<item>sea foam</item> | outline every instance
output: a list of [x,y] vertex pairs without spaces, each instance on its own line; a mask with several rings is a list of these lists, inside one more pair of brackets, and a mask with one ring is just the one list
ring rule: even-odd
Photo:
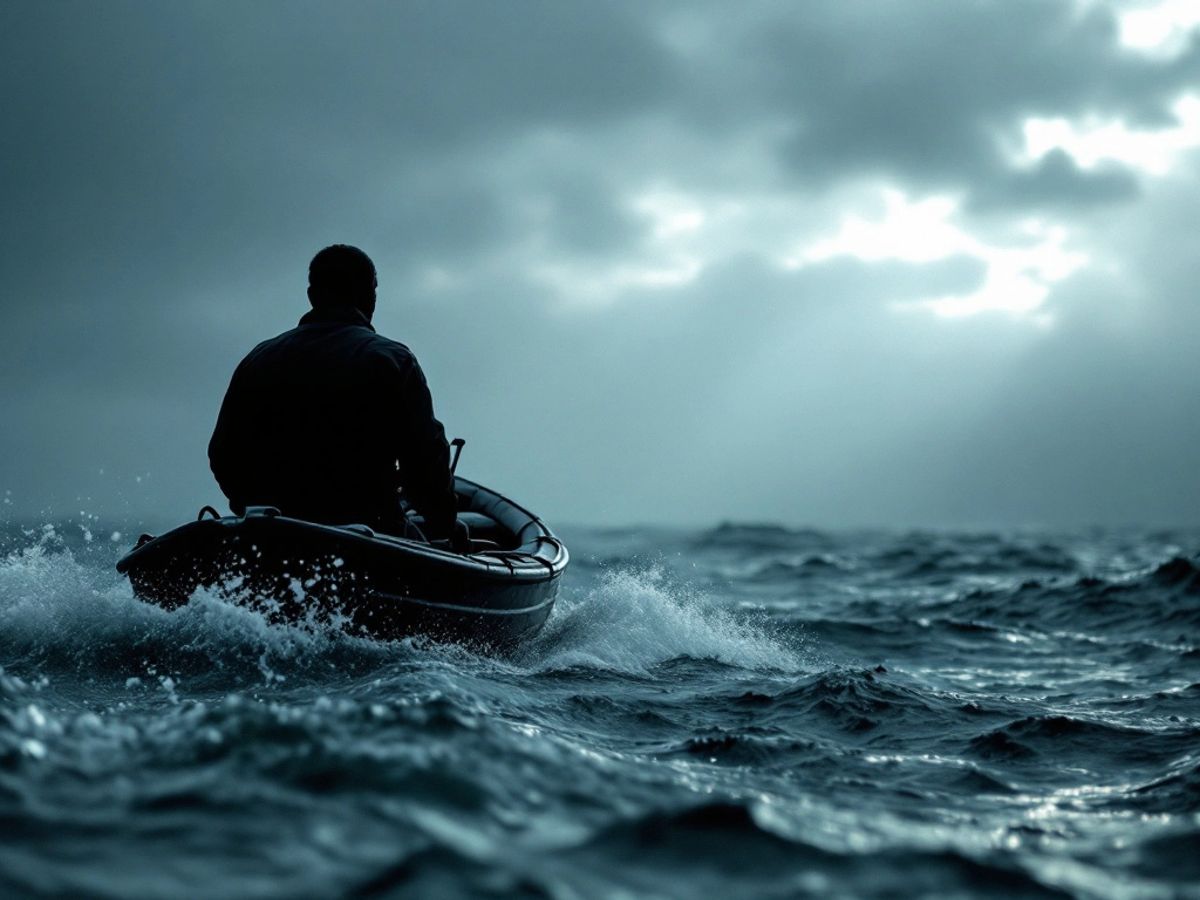
[[670,582],[662,570],[611,569],[602,573],[597,584],[584,590],[566,589],[544,634],[531,647],[525,657],[539,671],[581,667],[642,673],[659,664],[681,658],[705,659],[749,669],[794,672],[804,670],[804,656],[792,637],[791,643],[773,633],[768,623],[739,615],[700,592]]

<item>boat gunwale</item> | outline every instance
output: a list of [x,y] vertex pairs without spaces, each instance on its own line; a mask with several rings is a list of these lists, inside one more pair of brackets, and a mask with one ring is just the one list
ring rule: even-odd
[[[198,520],[180,525],[134,548],[116,563],[116,570],[124,575],[142,558],[164,550],[184,533],[201,528],[245,528],[248,524],[268,521],[299,530],[323,532],[339,541],[347,541],[362,548],[390,549],[421,558],[426,562],[493,580],[498,584],[515,582],[533,584],[554,580],[563,573],[569,561],[569,551],[538,516],[490,488],[457,475],[454,480],[468,485],[477,492],[495,498],[528,517],[537,530],[534,539],[512,549],[485,550],[470,554],[461,554],[397,536],[377,533],[363,534],[352,525],[331,525],[280,515],[247,515]],[[554,548],[552,555],[540,552],[546,544]],[[537,546],[536,550],[528,549],[531,543]]]

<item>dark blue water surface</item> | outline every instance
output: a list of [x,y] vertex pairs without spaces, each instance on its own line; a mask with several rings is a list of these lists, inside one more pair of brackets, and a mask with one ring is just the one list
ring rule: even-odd
[[7,531],[0,558],[0,894],[132,897],[503,896],[538,897],[1200,897],[1200,560],[1200,533],[1139,531],[1072,533],[831,533],[736,525],[700,531],[566,531],[574,559],[547,631],[521,651],[499,658],[414,642],[377,644],[314,628],[269,626],[250,612],[203,594],[175,614],[142,605],[111,566],[129,540],[92,523]]

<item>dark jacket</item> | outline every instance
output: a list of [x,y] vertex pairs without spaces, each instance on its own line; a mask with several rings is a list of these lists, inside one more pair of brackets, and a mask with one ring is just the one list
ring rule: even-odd
[[329,524],[364,523],[386,532],[399,532],[397,488],[402,486],[404,498],[426,518],[425,533],[431,538],[448,536],[455,521],[455,501],[449,469],[449,449],[442,424],[435,418],[430,393],[417,360],[406,346],[376,334],[365,315],[350,307],[309,311],[295,328],[256,346],[234,371],[209,447],[210,466],[233,511],[241,515],[247,505],[275,505],[286,515]]

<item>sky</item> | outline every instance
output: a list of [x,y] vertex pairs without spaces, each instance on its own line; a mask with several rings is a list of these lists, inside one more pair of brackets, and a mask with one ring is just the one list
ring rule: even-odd
[[853,0],[662,2],[31,2],[0,3],[0,488],[3,518],[135,514],[182,520],[222,498],[207,469],[206,446],[230,372],[253,344],[290,328],[304,312],[307,261],[334,241],[362,246],[379,269],[378,329],[416,352],[449,435],[467,439],[460,472],[504,492],[554,523],[707,525],[726,520],[838,527],[1052,527],[1197,524],[1200,495],[1200,5],[1190,0]]

